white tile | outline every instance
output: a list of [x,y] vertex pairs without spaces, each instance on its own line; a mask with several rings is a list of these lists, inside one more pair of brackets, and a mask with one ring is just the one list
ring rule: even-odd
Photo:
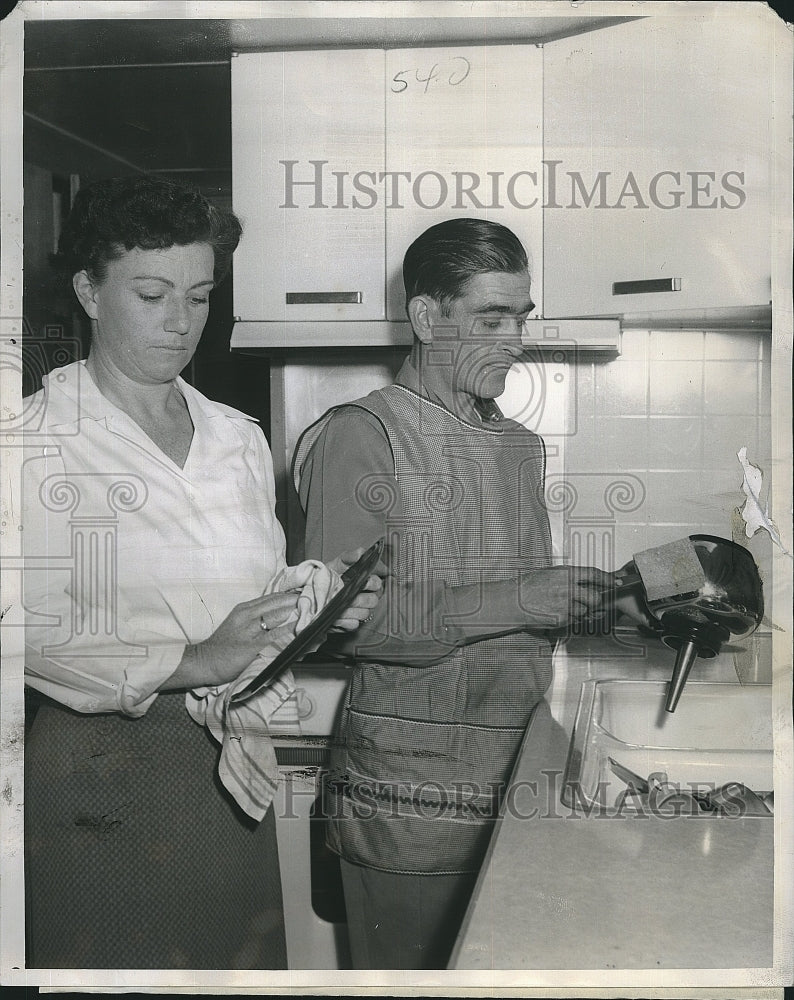
[[704,335],[702,331],[651,331],[649,343],[649,356],[651,360],[686,361],[699,361],[703,359],[704,343]]
[[618,359],[608,364],[597,367],[595,371],[596,379],[595,391],[596,395],[596,413],[610,415],[644,415],[647,411],[647,396],[648,378],[647,367],[644,362]]
[[644,506],[647,494],[644,471],[621,468],[619,463],[611,467],[603,465],[596,469],[577,467],[569,461],[566,453],[565,484],[576,502],[567,509],[568,520],[572,525],[574,521],[586,522],[579,527],[587,528],[588,523],[593,527],[613,526],[620,523],[645,523],[646,517]]
[[754,416],[711,415],[704,418],[704,469],[715,469],[731,467],[737,464],[736,456],[740,448],[747,447],[749,455],[758,451],[758,418]]
[[741,464],[735,455],[718,468],[711,468],[704,471],[703,478],[705,487],[704,492],[704,497],[715,504],[735,506],[743,504],[745,499],[742,489],[744,474]]
[[647,469],[701,469],[703,465],[703,422],[700,416],[685,417],[653,415],[648,419],[647,448]]
[[647,330],[625,330],[621,332],[621,358],[625,360],[642,361],[648,360],[649,352],[649,338],[651,336]]
[[574,432],[582,423],[595,418],[595,377],[593,363],[578,362],[569,368],[568,381],[568,427]]
[[650,362],[649,383],[649,410],[651,414],[699,416],[702,412],[703,403],[702,390],[703,362],[667,361],[657,361]]
[[603,452],[596,428],[596,421],[590,420],[580,423],[575,432],[568,437],[565,442],[565,461],[566,469],[574,472],[582,470],[600,470],[603,457]]
[[624,525],[620,524],[615,531],[615,568],[619,568],[632,559],[635,553],[641,552],[653,545],[648,540],[648,525],[642,524]]
[[695,524],[711,517],[715,510],[722,510],[726,500],[715,498],[711,484],[703,474],[695,471],[670,472],[659,472],[649,471],[647,475],[647,491],[646,512],[650,523],[687,524]]
[[767,358],[760,362],[759,369],[759,386],[758,413],[767,415],[771,412],[772,406],[772,392],[771,388],[772,380],[772,374],[771,365]]
[[761,354],[761,360],[768,363],[771,360],[773,352],[771,333],[767,332],[760,334],[759,333]]
[[670,523],[650,525],[646,533],[646,548],[652,548],[667,544],[687,537],[691,534],[698,533],[697,527],[690,522],[683,524]]
[[595,446],[603,453],[605,467],[621,469],[645,469],[648,464],[649,435],[648,430],[648,420],[643,416],[636,417],[624,416],[601,416],[597,423],[598,433]]
[[758,418],[757,445],[757,454],[765,460],[770,462],[773,451],[772,432],[772,422],[769,416]]
[[758,362],[716,361],[705,362],[704,381],[704,413],[709,414],[756,414],[758,406]]
[[768,339],[764,335],[753,332],[731,331],[716,332],[708,331],[705,335],[705,360],[749,360],[754,361],[761,359],[763,340]]

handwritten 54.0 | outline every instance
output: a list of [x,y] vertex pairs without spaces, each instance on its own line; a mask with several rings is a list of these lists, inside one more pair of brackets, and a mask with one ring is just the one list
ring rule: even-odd
[[423,94],[427,92],[431,82],[442,83],[451,86],[457,86],[465,80],[471,71],[471,65],[468,59],[462,56],[453,56],[441,63],[434,63],[426,76],[420,69],[399,71],[393,76],[391,90],[395,93],[403,93],[411,87],[417,89],[424,84]]

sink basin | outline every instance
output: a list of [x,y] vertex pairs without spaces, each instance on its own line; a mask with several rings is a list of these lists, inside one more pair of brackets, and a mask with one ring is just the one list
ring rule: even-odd
[[773,774],[771,685],[742,685],[690,681],[674,714],[663,711],[667,681],[612,679],[583,682],[563,784],[562,801],[571,808],[610,810],[620,806],[628,784],[613,773],[609,758],[645,779],[653,772],[665,772],[670,783],[685,791],[712,790],[735,780],[758,793],[771,792]]

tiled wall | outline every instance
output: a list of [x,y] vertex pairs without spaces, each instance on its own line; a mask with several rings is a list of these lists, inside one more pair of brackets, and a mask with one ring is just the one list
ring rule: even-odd
[[[744,504],[743,473],[736,453],[746,445],[748,459],[764,472],[763,495],[765,499],[771,484],[770,377],[771,337],[762,333],[624,330],[620,357],[609,360],[583,356],[572,369],[568,392],[568,432],[565,444],[566,495],[558,501],[566,507],[567,557],[582,562],[589,556],[605,568],[622,565],[634,552],[697,532],[733,537],[736,508]],[[765,575],[770,565],[769,537],[760,532],[752,539],[744,539]]]
[[[771,483],[770,404],[770,334],[728,332],[627,330],[622,333],[622,354],[614,359],[582,352],[574,364],[550,357],[525,363],[526,371],[513,370],[501,404],[507,413],[543,435],[547,452],[547,498],[558,558],[613,569],[625,564],[635,552],[698,532],[734,537],[735,510],[743,505],[742,470],[736,454],[745,445],[748,459],[764,473],[762,499],[766,499]],[[354,398],[392,380],[405,352],[387,356],[381,348],[344,356],[313,356],[310,364],[283,366],[283,398],[302,401],[298,408],[286,406],[287,419],[280,427],[285,440],[274,443],[274,461],[283,479],[297,434],[331,404]],[[740,538],[753,554],[766,580],[770,575],[771,545],[768,535],[760,532],[750,539]]]

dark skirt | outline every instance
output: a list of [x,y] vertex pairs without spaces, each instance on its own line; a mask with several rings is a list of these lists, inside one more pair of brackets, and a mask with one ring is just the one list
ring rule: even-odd
[[163,694],[139,720],[115,715],[82,715],[49,702],[39,707],[25,744],[25,842],[28,968],[201,969],[272,969],[287,968],[275,824],[272,808],[260,824],[253,823],[232,801],[217,779],[218,744],[186,714],[183,694]]

